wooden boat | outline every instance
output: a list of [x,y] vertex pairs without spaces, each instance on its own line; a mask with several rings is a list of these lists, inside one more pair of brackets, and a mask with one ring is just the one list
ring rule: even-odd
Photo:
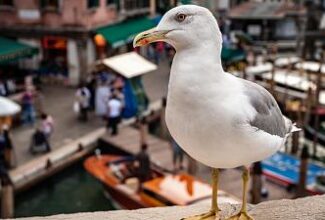
[[[186,205],[205,201],[210,203],[211,192],[212,194],[211,186],[185,173],[175,175],[169,174],[165,174],[157,169],[153,168],[151,170],[151,178],[147,181],[143,182],[141,186],[141,190],[138,190],[138,182],[136,177],[125,178],[131,173],[130,164],[133,164],[133,157],[128,157],[112,155],[102,155],[100,156],[92,156],[86,159],[84,163],[84,166],[87,171],[104,185],[105,190],[117,208],[132,209],[173,205]],[[238,199],[222,191],[218,191],[219,202],[223,202],[238,203]]]

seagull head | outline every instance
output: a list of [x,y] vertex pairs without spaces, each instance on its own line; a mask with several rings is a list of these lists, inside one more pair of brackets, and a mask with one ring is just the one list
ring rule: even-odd
[[216,20],[211,12],[206,8],[194,5],[182,5],[174,8],[168,11],[162,18],[157,27],[141,33],[136,36],[133,42],[134,47],[146,45],[153,42],[161,41],[166,42],[173,46],[177,51],[184,48],[188,48],[199,47],[203,45],[208,46],[216,45],[221,51],[222,36]]

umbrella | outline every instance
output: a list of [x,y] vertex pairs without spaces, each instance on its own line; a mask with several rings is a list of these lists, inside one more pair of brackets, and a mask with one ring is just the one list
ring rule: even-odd
[[0,97],[0,117],[6,116],[10,116],[15,114],[21,111],[21,107],[17,104],[9,99],[4,97]]

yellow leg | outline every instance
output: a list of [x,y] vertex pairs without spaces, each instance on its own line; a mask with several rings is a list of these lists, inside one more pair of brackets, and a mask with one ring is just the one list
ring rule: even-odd
[[244,167],[244,170],[242,175],[243,185],[243,192],[242,203],[242,207],[239,213],[229,218],[228,220],[253,220],[253,219],[247,212],[247,197],[246,199],[247,191],[247,185],[249,178],[249,169],[246,167]]
[[209,212],[194,216],[190,217],[183,218],[182,220],[219,220],[219,212],[220,210],[218,206],[217,200],[218,186],[219,170],[217,169],[212,169],[212,191],[213,189],[212,196],[212,204],[211,209]]

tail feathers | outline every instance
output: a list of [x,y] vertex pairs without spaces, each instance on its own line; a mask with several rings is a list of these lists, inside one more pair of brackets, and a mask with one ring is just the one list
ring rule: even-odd
[[284,116],[283,116],[285,123],[286,130],[287,134],[292,134],[290,133],[301,131],[302,129],[297,127],[296,124],[297,123],[292,123],[292,121],[286,117]]
[[296,123],[293,123],[291,127],[290,133],[301,131],[302,129],[296,126]]

